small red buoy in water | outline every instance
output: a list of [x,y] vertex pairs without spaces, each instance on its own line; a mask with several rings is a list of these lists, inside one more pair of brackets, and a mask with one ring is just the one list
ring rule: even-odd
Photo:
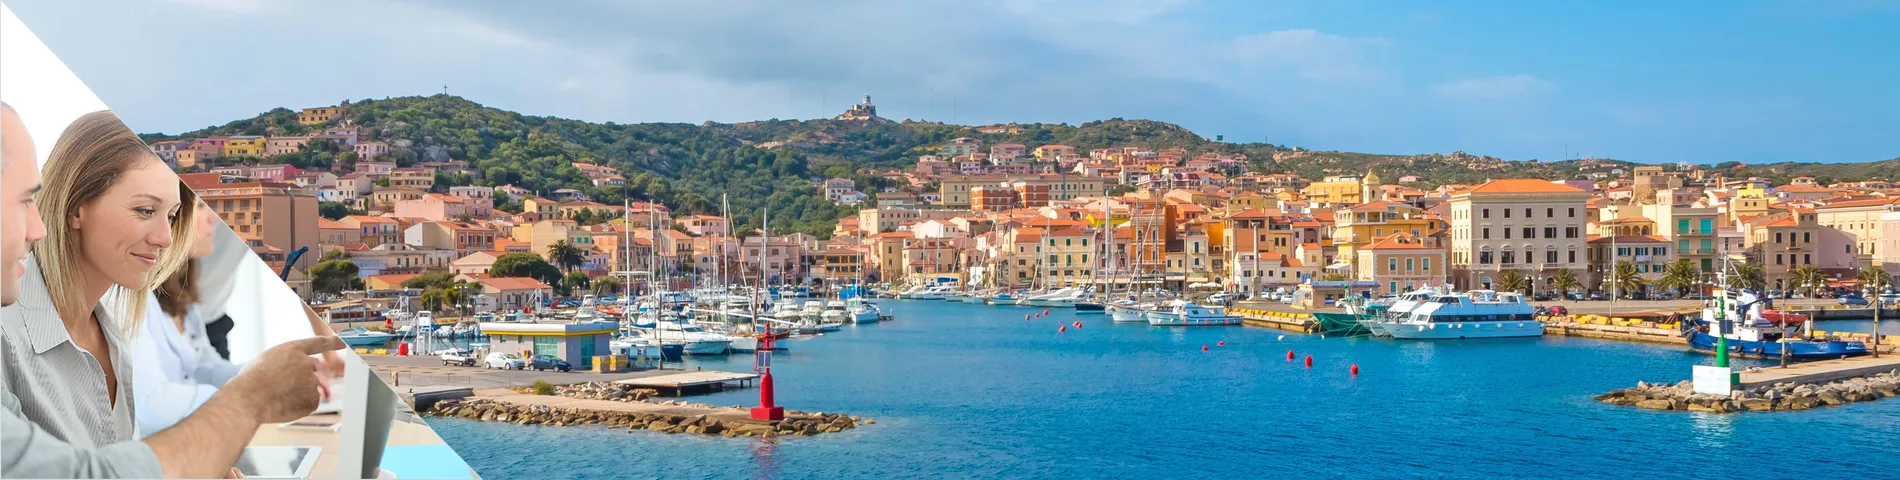
[[1073,321],[1072,325],[1078,328],[1082,328],[1082,322],[1080,321]]
[[1058,330],[1059,333],[1066,332],[1066,326],[1060,326]]
[[1045,309],[1041,314],[1046,316],[1047,315],[1051,312],[1049,311],[1051,310]]
[[1312,359],[1311,355],[1307,355],[1305,358],[1304,362],[1306,367],[1310,368],[1311,367],[1313,362]]
[[1209,350],[1209,348],[1205,345],[1204,344],[1201,348],[1201,351],[1205,352]]
[[1225,346],[1225,341],[1223,340],[1218,342],[1217,341],[1217,346]]
[[1031,319],[1031,315],[1026,313],[1024,318],[1026,322],[1027,321]]
[[1359,374],[1359,368],[1357,364],[1352,364],[1350,369],[1351,375],[1355,376]]
[[1290,361],[1295,359],[1295,354],[1293,350],[1289,350],[1287,353],[1287,357],[1286,358]]

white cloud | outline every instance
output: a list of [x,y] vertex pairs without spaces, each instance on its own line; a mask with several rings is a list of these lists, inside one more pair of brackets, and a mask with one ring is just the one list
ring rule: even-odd
[[1505,102],[1526,100],[1538,96],[1554,89],[1554,85],[1550,82],[1530,75],[1520,74],[1507,76],[1471,78],[1434,84],[1427,90],[1437,98],[1450,101]]

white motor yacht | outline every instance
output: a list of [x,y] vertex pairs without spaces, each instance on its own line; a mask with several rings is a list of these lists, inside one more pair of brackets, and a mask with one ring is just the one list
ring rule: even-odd
[[855,298],[847,302],[847,312],[852,323],[875,323],[881,320],[881,310],[876,304],[868,302],[860,298]]
[[1177,300],[1169,303],[1168,307],[1147,312],[1143,314],[1151,326],[1214,326],[1237,325],[1242,323],[1241,317],[1227,314],[1222,307],[1205,306],[1190,302]]

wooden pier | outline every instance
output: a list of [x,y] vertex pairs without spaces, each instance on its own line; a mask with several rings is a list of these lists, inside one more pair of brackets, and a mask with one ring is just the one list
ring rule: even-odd
[[1228,309],[1229,314],[1240,316],[1244,325],[1277,329],[1301,333],[1312,333],[1316,331],[1318,323],[1311,314],[1303,312],[1289,311],[1271,307],[1236,307]]
[[751,386],[753,381],[759,378],[761,374],[715,371],[689,371],[662,375],[618,380],[613,382],[635,388],[651,388],[672,396],[677,396],[723,390],[729,386],[743,388]]

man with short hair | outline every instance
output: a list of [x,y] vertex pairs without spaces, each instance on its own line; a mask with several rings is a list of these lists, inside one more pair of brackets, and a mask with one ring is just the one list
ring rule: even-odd
[[[283,343],[264,352],[192,414],[171,427],[137,442],[131,432],[119,432],[115,441],[101,445],[75,444],[41,427],[42,419],[30,418],[26,412],[57,412],[72,408],[64,405],[26,405],[10,391],[16,384],[34,388],[60,388],[86,382],[104,382],[103,372],[77,367],[79,373],[30,371],[25,365],[0,364],[0,424],[0,478],[213,478],[226,476],[261,424],[295,420],[312,412],[320,401],[323,382],[315,372],[321,364],[309,356],[341,349],[345,343],[332,335]],[[0,307],[19,301],[29,246],[47,235],[34,201],[40,180],[33,142],[13,108],[0,102]],[[27,328],[62,329],[63,325],[14,325],[24,321],[0,311],[0,332],[7,336],[24,335]],[[17,355],[35,355],[71,347],[69,338],[42,352],[10,352]],[[99,378],[84,378],[89,372]],[[114,355],[130,354],[122,349]]]

